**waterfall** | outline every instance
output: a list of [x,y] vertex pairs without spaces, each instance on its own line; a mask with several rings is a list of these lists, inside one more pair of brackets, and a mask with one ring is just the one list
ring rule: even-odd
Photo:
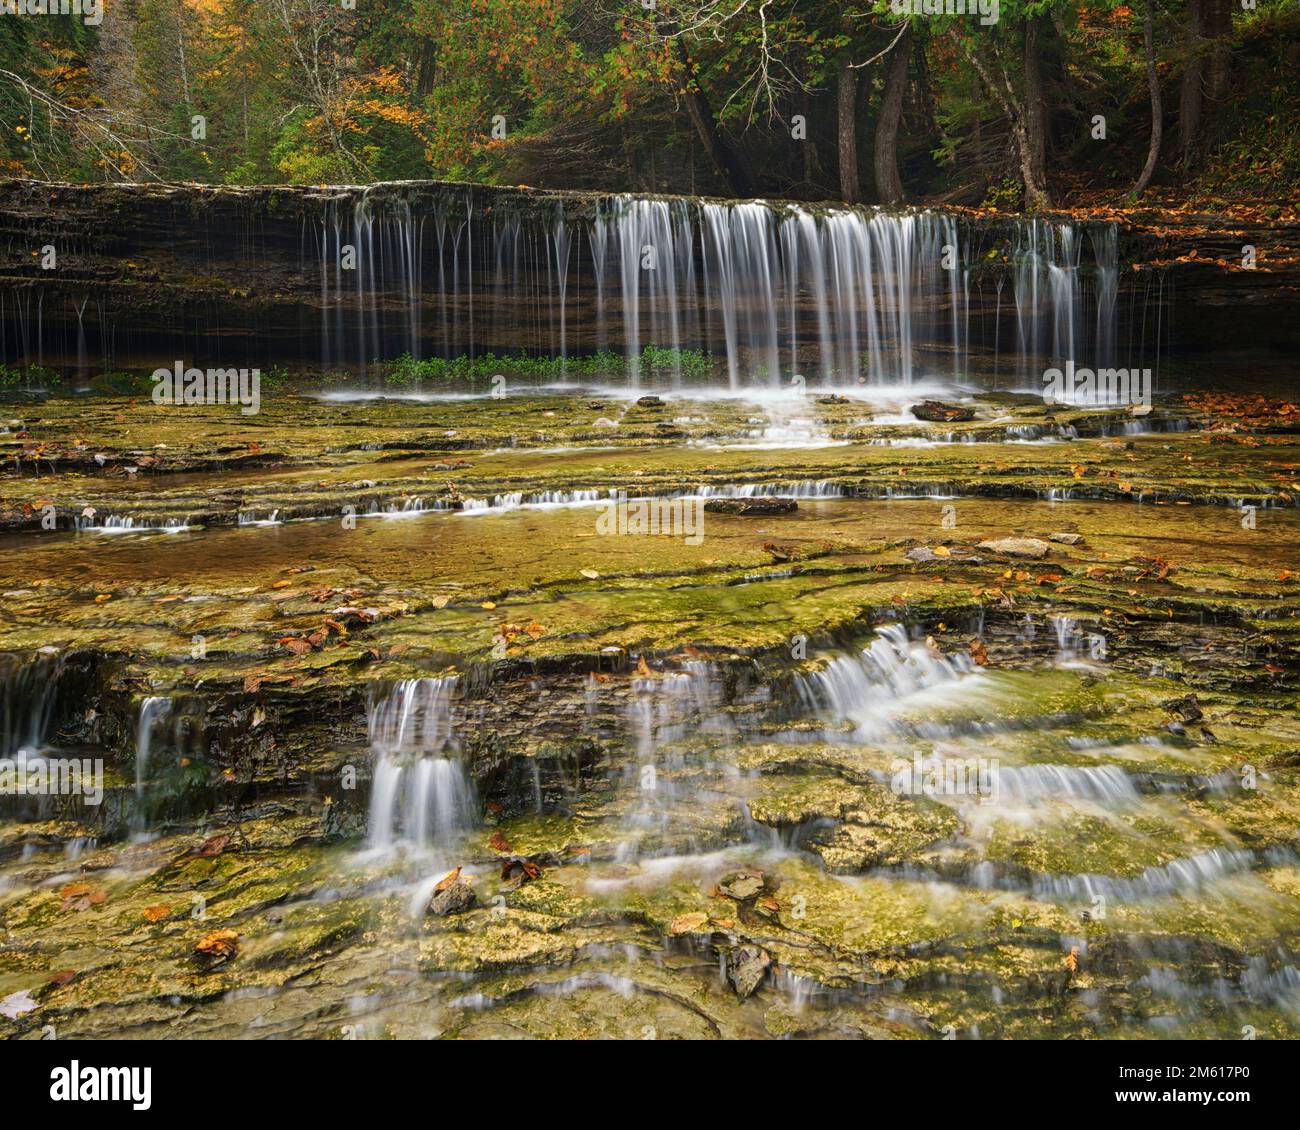
[[951,688],[976,670],[968,655],[942,656],[924,643],[910,641],[903,625],[893,624],[878,629],[876,640],[856,656],[841,655],[833,659],[824,669],[798,678],[795,689],[807,710],[828,714],[837,721],[850,723],[858,740],[870,740],[886,735],[894,728],[891,715],[927,690]]
[[453,700],[458,681],[456,676],[402,680],[391,691],[371,701],[368,720],[369,738],[374,760],[369,816],[369,843],[372,848],[391,849],[399,844],[444,851],[475,822],[477,810],[473,786],[458,755]]
[[55,655],[37,655],[31,659],[11,654],[0,655],[0,742],[0,757],[9,757],[21,750],[39,751],[46,745],[57,699],[59,675],[62,667],[62,658]]
[[[1013,280],[1018,338],[1019,378],[1030,390],[1040,390],[1042,369],[1030,367],[1036,360],[1059,366],[1070,360],[1081,366],[1109,366],[1115,363],[1116,347],[1115,311],[1118,289],[1118,235],[1114,224],[1096,227],[1091,236],[1095,285],[1091,293],[1080,282],[1084,265],[1082,239],[1074,225],[1036,219],[1021,221],[1013,254],[1014,266]],[[1089,304],[1096,307],[1091,318],[1087,315]]]
[[[206,754],[206,702],[200,698],[174,698],[167,696],[148,696],[141,700],[137,712],[135,748],[135,800],[130,819],[131,830],[138,835],[146,831],[160,813],[160,805],[175,799],[170,788],[158,791],[150,798],[148,785],[151,780],[176,772],[178,768],[201,760]],[[169,755],[166,760],[160,760],[161,753]]]
[[[580,353],[609,348],[622,351],[630,384],[641,383],[646,349],[657,349],[655,370],[676,388],[684,384],[680,349],[712,353],[732,389],[780,388],[795,373],[823,386],[908,386],[920,380],[963,378],[971,340],[1014,341],[1016,373],[1027,387],[1040,387],[1042,367],[1072,359],[1078,365],[1109,365],[1116,359],[1118,260],[1118,225],[1039,219],[999,220],[1007,232],[1004,255],[989,255],[979,221],[937,210],[886,210],[615,195],[567,207],[559,200],[497,204],[480,218],[471,189],[449,187],[405,198],[390,185],[338,192],[304,223],[302,269],[319,280],[320,360],[325,369],[410,357],[520,353],[567,362]],[[1012,281],[1015,333],[971,332],[972,274],[991,270]]]
[[160,723],[170,720],[173,710],[173,701],[170,697],[150,696],[142,700],[138,714],[136,741],[135,776],[135,789],[137,798],[143,798],[145,781],[149,775],[151,758],[156,737],[155,730]]

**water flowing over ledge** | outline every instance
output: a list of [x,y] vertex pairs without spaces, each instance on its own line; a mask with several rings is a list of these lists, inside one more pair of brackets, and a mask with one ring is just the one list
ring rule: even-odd
[[[305,363],[329,372],[367,373],[380,360],[519,354],[548,359],[562,379],[570,359],[606,350],[624,357],[629,382],[641,379],[647,347],[657,379],[677,385],[699,378],[678,351],[706,350],[731,388],[771,387],[799,374],[812,386],[906,385],[918,380],[963,378],[974,366],[1001,382],[1037,383],[1045,365],[1153,365],[1168,320],[1146,306],[1167,296],[1143,292],[1120,302],[1120,228],[1111,222],[973,215],[961,212],[531,191],[410,182],[324,189],[244,190],[46,187],[67,206],[47,220],[66,252],[65,270],[0,279],[0,363],[64,366],[88,377],[103,367],[178,358],[207,365]],[[0,195],[0,233],[30,223],[31,190],[16,182]],[[137,264],[148,285],[105,284],[95,265],[100,257]],[[112,205],[113,228],[86,223],[86,214]]]

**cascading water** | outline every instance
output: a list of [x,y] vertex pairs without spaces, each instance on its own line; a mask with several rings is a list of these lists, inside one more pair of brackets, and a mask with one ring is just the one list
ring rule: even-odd
[[[708,662],[693,660],[685,662],[681,671],[634,677],[631,688],[632,696],[624,711],[624,723],[636,751],[635,781],[638,797],[629,814],[634,830],[664,832],[670,824],[674,805],[681,799],[672,773],[687,764],[683,752],[670,748],[694,732],[726,737],[734,730],[729,716],[721,710],[726,695],[717,669]],[[637,851],[632,841],[620,845],[620,857],[629,858]]]
[[949,657],[938,653],[925,643],[910,640],[903,625],[893,624],[878,629],[878,638],[856,656],[837,656],[822,670],[797,679],[796,690],[805,708],[851,724],[854,738],[865,741],[878,739],[894,731],[896,711],[919,700],[926,691],[944,692],[977,670],[969,656],[958,654]]
[[351,190],[333,198],[303,227],[303,266],[320,278],[320,353],[324,368],[359,367],[401,355],[450,357],[519,351],[561,361],[602,348],[622,351],[631,383],[641,381],[644,349],[668,350],[667,377],[675,387],[684,382],[679,349],[704,349],[718,358],[731,388],[779,388],[797,373],[813,385],[909,385],[922,378],[955,379],[966,374],[968,345],[976,339],[1015,353],[1015,373],[1034,388],[1044,365],[1071,359],[1078,365],[1111,364],[1117,351],[1118,227],[1040,219],[999,221],[1011,232],[1006,255],[1015,316],[1015,332],[972,327],[971,290],[974,273],[989,269],[977,221],[935,210],[887,211],[619,195],[570,211],[561,200],[481,211],[471,192],[449,188],[417,205],[393,192]]
[[369,817],[369,846],[386,851],[400,845],[439,852],[450,847],[461,833],[472,826],[477,816],[473,786],[458,755],[453,701],[458,681],[456,676],[404,680],[371,703],[368,722],[370,744],[374,758]]
[[38,655],[32,658],[7,654],[0,657],[0,729],[0,757],[9,757],[21,750],[38,751],[45,746],[54,714],[58,691],[58,678],[62,663],[60,656]]

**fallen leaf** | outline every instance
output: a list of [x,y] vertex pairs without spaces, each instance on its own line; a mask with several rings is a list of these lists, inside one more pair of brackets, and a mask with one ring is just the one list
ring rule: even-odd
[[704,912],[691,912],[678,915],[672,919],[669,928],[669,936],[678,936],[683,934],[700,932],[709,922],[709,915]]
[[434,889],[434,893],[440,892],[452,886],[458,879],[463,867],[457,866],[454,870],[450,872],[437,883]]
[[219,856],[232,839],[232,835],[228,833],[222,833],[209,838],[197,849],[195,854],[200,857],[209,858]]
[[233,957],[238,951],[238,933],[232,929],[222,929],[210,933],[197,943],[195,948],[196,952],[206,958],[223,960]]

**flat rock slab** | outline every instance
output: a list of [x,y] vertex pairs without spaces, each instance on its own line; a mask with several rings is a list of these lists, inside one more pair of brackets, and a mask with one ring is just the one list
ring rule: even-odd
[[746,516],[760,516],[790,513],[799,509],[795,499],[791,498],[761,496],[763,497],[712,499],[706,502],[704,508],[707,512]]
[[1020,558],[1040,559],[1047,555],[1050,548],[1048,543],[1037,538],[1015,537],[989,540],[979,543],[978,547],[1001,555]]
[[1048,540],[1052,542],[1072,546],[1081,544],[1085,539],[1083,535],[1077,533],[1065,532],[1055,532],[1048,535]]
[[911,413],[919,419],[930,422],[946,423],[953,422],[967,422],[975,419],[975,412],[972,408],[931,400],[927,400],[910,408]]

